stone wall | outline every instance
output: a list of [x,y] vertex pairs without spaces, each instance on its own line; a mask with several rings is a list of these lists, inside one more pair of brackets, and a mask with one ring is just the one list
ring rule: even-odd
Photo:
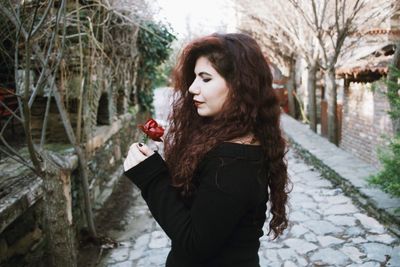
[[40,200],[27,210],[0,234],[0,266],[8,267],[15,266],[28,266],[32,267],[41,266],[41,259],[43,259],[45,251],[44,248],[45,244],[43,230],[42,217],[41,215],[43,207],[43,202]]
[[[4,267],[27,266],[42,266],[43,262],[45,242],[42,211],[43,207],[41,184],[41,178],[30,176],[25,179],[27,183],[19,182],[10,190],[2,193],[0,200],[0,266]],[[88,165],[91,200],[95,211],[99,209],[112,192],[117,181],[122,177],[123,171],[122,165],[124,156],[133,140],[137,139],[136,116],[126,114],[120,116],[110,125],[97,127],[92,138],[85,145],[89,158]],[[85,227],[84,211],[82,209],[81,181],[77,171],[77,162],[76,157],[72,152],[72,148],[67,146],[53,146],[52,149],[63,155],[65,159],[71,162],[75,170],[71,171],[72,191],[72,207],[73,219],[77,236],[79,235],[79,230]],[[0,167],[15,171],[3,172],[11,179],[21,178],[21,174],[27,172],[20,165],[6,161],[1,161]]]
[[384,94],[385,86],[381,81],[371,83],[350,83],[345,90],[343,107],[342,138],[339,146],[349,152],[366,162],[370,163],[379,168],[378,152],[378,148],[387,146],[387,137],[393,136],[392,127],[390,118],[387,112],[390,108],[387,98]]
[[[115,12],[104,5],[92,5],[87,1],[80,1],[81,8],[81,30],[88,29],[93,26],[93,38],[78,38],[78,27],[68,21],[75,21],[75,12],[68,12],[66,31],[68,36],[59,70],[54,72],[56,89],[67,114],[64,118],[65,123],[70,125],[80,145],[86,152],[90,200],[95,213],[112,193],[114,186],[123,173],[123,158],[137,133],[136,120],[139,115],[141,124],[144,121],[138,107],[137,94],[142,89],[137,86],[139,54],[136,44],[139,28],[136,23],[129,23],[121,20],[120,14],[136,16],[135,11],[125,13],[119,9]],[[43,221],[43,212],[45,205],[43,198],[43,181],[28,168],[8,157],[3,157],[0,153],[0,266],[43,266],[45,262],[46,233]],[[67,162],[67,177],[62,177],[67,181],[71,181],[71,188],[65,187],[67,215],[72,214],[72,220],[77,239],[86,226],[81,178],[78,171],[78,160],[67,134],[54,94],[53,87],[45,82],[38,91],[31,109],[31,121],[32,139],[36,145],[44,139],[44,150],[54,153],[63,163]],[[26,159],[30,158],[26,148],[24,138],[16,139],[22,127],[13,129],[10,135],[11,144],[21,158]],[[20,65],[15,78],[13,70],[9,79],[17,82],[6,85],[14,92],[19,93],[17,88],[24,88],[25,67]],[[38,83],[41,71],[45,74],[47,66],[42,66],[32,54],[32,65],[34,70],[29,71],[31,85]],[[68,2],[67,10],[74,11],[78,3]],[[19,62],[24,62],[25,51],[21,46]],[[40,7],[38,14],[43,15],[45,9]],[[50,12],[49,19],[57,13]],[[48,110],[46,104],[51,103]],[[42,47],[47,47],[38,41]],[[49,33],[46,29],[44,36]]]

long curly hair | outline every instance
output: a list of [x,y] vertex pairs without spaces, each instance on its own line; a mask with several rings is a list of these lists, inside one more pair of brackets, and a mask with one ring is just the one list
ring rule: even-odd
[[[173,86],[175,90],[172,111],[169,117],[170,125],[164,141],[164,149],[166,162],[172,177],[172,184],[180,190],[182,196],[190,196],[195,187],[192,178],[200,162],[208,151],[220,143],[252,133],[262,146],[264,153],[264,163],[268,171],[267,178],[272,218],[269,224],[270,228],[268,235],[273,231],[275,238],[281,234],[288,224],[286,205],[289,192],[288,188],[289,180],[287,172],[287,163],[285,159],[286,150],[286,142],[282,135],[280,127],[280,105],[272,87],[272,74],[268,63],[256,41],[248,35],[236,33],[228,34],[220,34],[217,33],[194,40],[183,49],[173,73]],[[195,78],[194,70],[196,61],[199,57],[206,57],[221,76],[225,79],[228,86],[228,96],[220,113],[212,117],[200,117],[193,103],[193,97],[188,90]]]

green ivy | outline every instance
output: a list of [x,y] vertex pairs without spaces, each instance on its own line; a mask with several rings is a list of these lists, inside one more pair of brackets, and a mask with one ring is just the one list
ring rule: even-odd
[[[400,197],[400,133],[395,133],[395,135],[390,141],[388,148],[384,150],[378,150],[379,159],[382,165],[382,168],[378,174],[369,178],[369,183],[377,185],[387,192],[395,196]],[[393,121],[400,119],[400,84],[397,82],[387,81],[386,83],[388,87],[387,94],[388,99],[391,105],[391,110],[388,112]],[[395,68],[391,65],[390,69],[396,78],[400,80],[400,70]]]
[[162,74],[164,70],[161,67],[163,63],[167,60],[172,51],[172,43],[176,38],[169,26],[152,21],[148,21],[143,23],[138,35],[137,43],[139,52],[139,77],[137,81],[139,104],[142,111],[148,111],[154,114],[154,108],[152,103],[153,97],[153,90],[156,86],[160,86],[164,81],[164,85],[169,78]]
[[[391,105],[391,110],[388,112],[392,119],[396,120],[400,118],[400,85],[398,82],[388,81],[387,82],[388,89],[387,96]],[[400,79],[400,69],[395,68],[394,66],[390,66],[390,70],[397,79]]]
[[382,170],[376,175],[371,177],[369,180],[371,184],[375,184],[382,188],[384,191],[389,193],[395,196],[400,197],[400,171],[399,173],[400,165],[400,136],[399,134],[391,140],[388,149],[379,151],[379,158],[382,165]]

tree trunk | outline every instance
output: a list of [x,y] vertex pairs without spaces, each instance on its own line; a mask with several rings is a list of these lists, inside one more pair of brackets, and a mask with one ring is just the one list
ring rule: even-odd
[[[396,47],[395,53],[392,60],[391,64],[395,67],[400,70],[400,41],[398,41]],[[392,118],[393,131],[394,135],[399,134],[400,134],[400,118]],[[398,83],[398,77],[392,72],[394,71],[389,71],[388,76],[388,81],[390,81],[393,83]],[[395,95],[399,95],[399,86],[395,87],[396,86],[388,86],[388,90],[394,90],[394,92],[391,92]],[[391,110],[395,110],[396,109],[395,104],[393,101],[388,101],[390,102]]]
[[290,70],[289,79],[286,86],[288,91],[288,102],[289,114],[294,118],[296,118],[296,110],[294,93],[295,89],[295,60],[292,59],[290,62]]
[[72,206],[71,189],[70,172],[65,168],[59,167],[60,163],[55,164],[56,161],[63,163],[59,159],[55,159],[50,153],[42,152],[44,175],[43,174],[44,196],[44,222],[46,237],[47,266],[65,266],[72,267],[77,266],[77,255],[75,234],[72,225]]
[[335,68],[329,68],[326,73],[325,78],[326,86],[326,90],[328,97],[328,137],[329,141],[335,144],[336,145],[338,145],[338,141],[337,112],[337,92],[335,76]]
[[307,82],[308,100],[308,112],[310,129],[312,129],[315,133],[317,130],[317,123],[316,96],[316,80],[317,66],[316,62],[312,62],[312,63],[308,65],[308,78]]

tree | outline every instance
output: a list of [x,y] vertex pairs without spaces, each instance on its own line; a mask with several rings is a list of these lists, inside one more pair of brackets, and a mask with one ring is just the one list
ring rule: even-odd
[[140,77],[137,81],[141,89],[140,99],[139,103],[142,109],[154,113],[153,101],[153,90],[159,77],[160,71],[158,67],[166,61],[172,50],[171,45],[176,38],[172,33],[170,28],[165,25],[156,23],[149,21],[142,24],[146,26],[146,30],[144,29],[139,30],[137,43],[138,45],[138,49],[140,53],[138,65]]
[[[31,116],[30,109],[38,91],[45,83],[50,89],[50,95],[54,95],[66,129],[79,156],[81,164],[85,164],[85,158],[80,147],[75,141],[75,137],[57,86],[55,82],[56,71],[61,63],[65,41],[66,0],[62,0],[56,10],[56,17],[50,27],[52,33],[46,41],[48,50],[44,51],[33,39],[37,37],[42,30],[47,29],[50,10],[54,7],[54,1],[50,1],[40,14],[40,4],[33,5],[32,16],[22,11],[20,5],[0,5],[0,12],[14,25],[16,34],[15,47],[23,46],[24,52],[24,62],[19,62],[19,55],[15,52],[15,65],[17,70],[24,66],[24,79],[17,90],[19,97],[20,116],[13,110],[12,115],[21,121],[25,132],[26,142],[32,164],[21,156],[8,144],[1,134],[0,139],[7,148],[6,153],[29,168],[37,175],[43,179],[45,207],[44,212],[46,231],[46,241],[49,253],[49,263],[55,266],[76,266],[76,245],[68,203],[68,196],[64,195],[68,182],[64,181],[63,168],[67,167],[62,161],[56,160],[57,156],[43,148],[43,142],[40,146],[34,143],[31,130]],[[33,56],[39,60],[40,67],[39,78],[36,84],[31,84],[31,70],[33,66],[32,60]],[[53,55],[56,46],[58,47],[55,59]],[[2,133],[10,120],[2,128]],[[88,216],[89,223],[94,221]],[[50,64],[51,55],[54,61]],[[46,123],[44,123],[44,133],[46,129]],[[31,95],[30,88],[34,88]]]
[[286,41],[286,38],[268,30],[268,26],[264,20],[263,20],[255,14],[253,14],[247,9],[242,8],[244,14],[246,18],[242,20],[239,30],[247,33],[255,38],[260,45],[263,51],[265,51],[271,61],[279,66],[282,70],[289,69],[285,74],[289,76],[289,79],[287,83],[289,114],[294,117],[296,117],[295,98],[295,86],[294,75],[289,74],[292,70],[294,73],[295,57],[294,59],[295,54],[293,48],[294,46],[290,44],[290,40]]
[[[72,215],[70,177],[73,163],[69,162],[61,155],[50,148],[46,138],[46,132],[49,127],[49,111],[53,101],[56,103],[58,112],[68,140],[78,160],[78,174],[81,185],[84,219],[92,240],[101,241],[97,235],[93,216],[89,191],[87,157],[86,152],[88,135],[93,131],[92,114],[96,114],[97,108],[89,105],[90,98],[100,91],[93,86],[92,75],[94,66],[104,65],[110,73],[109,80],[121,80],[113,88],[111,94],[129,96],[137,93],[126,83],[134,84],[137,76],[136,61],[137,55],[136,38],[139,27],[146,29],[136,17],[142,1],[135,1],[134,7],[119,6],[118,8],[109,5],[108,1],[83,1],[51,0],[49,1],[1,1],[0,6],[1,21],[10,25],[11,33],[7,37],[13,48],[7,57],[14,62],[13,71],[15,79],[13,92],[19,103],[18,108],[14,110],[9,108],[0,100],[0,106],[6,108],[11,114],[0,127],[0,152],[10,157],[43,180],[44,197],[44,224],[49,266],[76,266],[77,240]],[[72,89],[77,91],[77,104],[76,121],[72,124],[68,106],[68,96],[65,75],[66,63],[78,63],[73,66],[79,77],[79,84]],[[22,156],[4,137],[5,130],[13,119],[18,120],[24,130],[25,144],[29,152],[29,157]],[[39,95],[46,99],[39,141],[33,135],[31,108],[37,101]],[[9,52],[0,48],[0,55]],[[146,17],[146,9],[143,9],[142,16]],[[35,78],[30,74],[35,71]],[[75,57],[71,57],[72,49]],[[18,74],[23,73],[22,78]]]
[[337,107],[337,93],[335,77],[336,64],[340,55],[344,51],[353,47],[357,41],[348,37],[369,27],[372,21],[380,21],[386,18],[392,11],[391,6],[395,1],[379,0],[295,0],[273,1],[249,2],[245,0],[237,0],[238,5],[242,7],[241,11],[249,16],[256,17],[264,23],[265,27],[263,31],[268,38],[274,39],[284,37],[278,45],[287,44],[292,47],[287,55],[294,53],[303,57],[307,63],[308,76],[307,89],[309,97],[309,108],[310,126],[314,131],[316,127],[315,96],[315,75],[317,70],[321,68],[325,74],[325,87],[328,94],[328,137],[331,142],[338,144]]
[[328,137],[331,142],[338,145],[337,102],[336,68],[336,64],[340,55],[347,48],[351,47],[358,40],[349,40],[349,36],[364,29],[370,25],[366,22],[373,20],[383,20],[392,12],[391,5],[395,2],[384,0],[306,0],[288,0],[296,10],[302,17],[309,30],[315,34],[321,49],[322,59],[322,67],[325,72],[325,87],[328,94]]
[[[316,101],[316,75],[319,68],[320,52],[317,38],[309,29],[308,25],[305,24],[303,19],[298,13],[294,12],[281,2],[273,1],[265,1],[256,5],[252,5],[246,1],[238,1],[242,12],[247,15],[247,19],[251,21],[248,28],[253,31],[263,35],[261,39],[273,52],[272,58],[276,59],[277,55],[282,58],[280,66],[288,65],[288,72],[289,78],[288,85],[288,89],[290,108],[292,116],[294,115],[294,97],[295,62],[297,55],[301,55],[307,65],[308,79],[307,83],[308,103],[308,113],[309,120],[303,118],[304,121],[309,121],[310,127],[313,131],[316,131],[317,120]],[[262,27],[254,28],[256,21]]]

